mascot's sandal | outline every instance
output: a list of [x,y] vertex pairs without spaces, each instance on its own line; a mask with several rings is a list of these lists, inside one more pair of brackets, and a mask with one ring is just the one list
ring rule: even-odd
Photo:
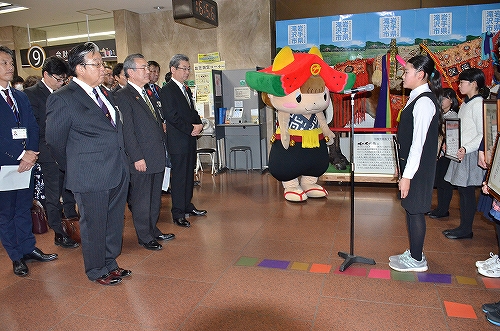
[[293,53],[289,47],[284,47],[277,55],[272,66],[261,70],[246,73],[246,82],[251,88],[263,92],[262,97],[265,103],[277,110],[278,128],[271,141],[272,145],[269,157],[269,171],[277,179],[281,181],[284,187],[284,196],[286,200],[297,202],[304,201],[309,197],[314,198],[325,197],[328,192],[317,183],[318,178],[327,170],[329,162],[327,143],[331,144],[335,136],[328,126],[329,119],[325,115],[324,111],[332,110],[330,91],[337,92],[350,88],[354,85],[355,75],[351,73],[345,73],[337,71],[324,62],[318,48],[312,47],[309,53]]

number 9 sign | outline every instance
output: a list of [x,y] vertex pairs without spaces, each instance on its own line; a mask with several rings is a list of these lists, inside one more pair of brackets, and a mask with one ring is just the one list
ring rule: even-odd
[[27,56],[29,64],[32,68],[36,69],[40,69],[42,66],[45,60],[46,56],[45,52],[43,48],[39,46],[33,46],[29,48]]

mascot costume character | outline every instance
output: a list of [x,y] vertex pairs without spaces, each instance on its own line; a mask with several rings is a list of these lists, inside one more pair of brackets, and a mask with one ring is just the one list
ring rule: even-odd
[[323,187],[317,184],[318,177],[328,169],[329,161],[327,142],[332,145],[335,135],[329,128],[324,112],[328,108],[333,109],[331,103],[330,92],[340,92],[353,86],[355,81],[355,75],[351,73],[344,73],[331,68],[323,59],[318,47],[312,47],[309,53],[293,53],[289,47],[284,47],[277,55],[272,66],[258,71],[246,72],[246,81],[249,87],[262,92],[262,98],[267,105],[277,109],[278,127],[271,140],[272,146],[270,151],[268,168],[270,172],[277,180],[282,181],[285,199],[289,201],[305,201],[308,197],[315,198],[325,197],[328,193]]

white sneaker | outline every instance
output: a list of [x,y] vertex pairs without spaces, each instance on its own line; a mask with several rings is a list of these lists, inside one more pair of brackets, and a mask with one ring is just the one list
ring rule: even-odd
[[[397,261],[402,256],[410,256],[411,258],[411,253],[409,249],[407,249],[403,254],[390,256],[389,259],[390,262]],[[422,251],[422,260],[426,260],[425,254]]]
[[423,272],[428,270],[427,260],[423,257],[421,261],[416,260],[410,256],[412,254],[407,254],[405,253],[401,254],[397,260],[390,261],[389,267],[397,271],[404,272],[412,272],[410,271],[419,272]]
[[494,254],[491,251],[490,254],[490,258],[486,259],[488,260],[480,261],[476,261],[476,267],[484,267],[484,265],[493,263],[494,262],[498,259],[498,255]]
[[500,278],[500,259],[497,257],[495,261],[482,267],[478,267],[478,272],[482,275],[487,277],[496,278]]

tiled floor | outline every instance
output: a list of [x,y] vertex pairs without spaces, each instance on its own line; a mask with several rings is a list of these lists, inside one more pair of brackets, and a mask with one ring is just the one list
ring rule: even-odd
[[[195,188],[194,204],[209,211],[207,217],[191,217],[192,227],[187,229],[174,226],[170,220],[170,195],[163,195],[163,205],[159,227],[165,232],[175,232],[176,240],[165,244],[163,250],[156,252],[148,251],[138,245],[130,214],[126,211],[123,251],[118,261],[121,267],[133,270],[133,276],[114,288],[91,283],[85,276],[80,248],[69,250],[54,246],[52,232],[37,236],[38,245],[44,252],[57,252],[60,259],[49,263],[30,263],[30,277],[20,278],[12,274],[12,265],[4,250],[0,248],[0,330],[93,330],[338,330],[493,330],[497,328],[487,322],[481,310],[482,303],[500,301],[500,289],[486,287],[484,278],[477,273],[473,262],[486,259],[490,251],[498,252],[493,225],[477,214],[474,225],[474,239],[454,241],[445,238],[440,231],[458,224],[457,192],[452,203],[451,216],[443,220],[428,220],[425,252],[429,262],[429,274],[451,275],[451,283],[421,282],[415,274],[389,273],[388,256],[403,252],[408,246],[403,209],[396,198],[396,186],[355,186],[355,237],[354,254],[375,259],[376,265],[354,264],[341,274],[338,269],[343,261],[338,255],[339,251],[350,252],[350,185],[326,182],[329,197],[295,204],[283,200],[281,185],[268,174],[238,172],[212,176],[207,172],[202,174],[200,187]],[[473,318],[450,317],[445,306],[447,302],[461,304],[473,310]],[[265,259],[291,262],[286,269],[259,267],[259,263]],[[253,258],[254,263],[241,263],[244,257]],[[369,271],[386,277],[368,277]],[[318,265],[321,272],[312,272]]]

